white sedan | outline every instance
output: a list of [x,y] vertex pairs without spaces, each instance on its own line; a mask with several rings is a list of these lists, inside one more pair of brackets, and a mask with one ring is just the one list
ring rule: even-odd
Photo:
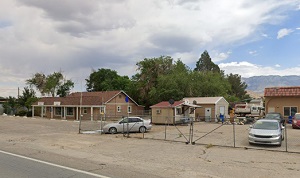
[[144,120],[143,118],[139,117],[125,117],[118,122],[116,123],[112,123],[108,124],[103,127],[103,132],[105,133],[109,133],[114,134],[120,132],[124,133],[131,132],[139,132],[143,133],[152,128],[151,121],[149,120]]
[[284,140],[284,135],[283,130],[284,128],[280,122],[276,120],[266,119],[260,119],[262,120],[258,120],[252,125],[254,126],[250,126],[249,137],[249,143],[252,144],[263,144],[276,145],[281,146],[282,142],[283,138]]

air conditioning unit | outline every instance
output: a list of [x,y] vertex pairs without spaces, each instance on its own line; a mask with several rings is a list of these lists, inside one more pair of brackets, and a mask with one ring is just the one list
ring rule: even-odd
[[184,102],[185,104],[189,104],[189,100],[186,99]]

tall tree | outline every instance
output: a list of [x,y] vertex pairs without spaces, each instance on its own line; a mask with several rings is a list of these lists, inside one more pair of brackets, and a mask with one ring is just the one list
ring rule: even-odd
[[247,92],[246,93],[247,84],[241,80],[241,76],[237,74],[233,74],[231,72],[228,76],[227,74],[227,79],[230,84],[231,89],[228,94],[233,97],[235,97],[239,99],[240,100],[248,99],[250,96],[246,94]]
[[98,71],[93,70],[88,79],[86,79],[87,92],[88,91],[99,91],[118,90],[124,90],[124,91],[128,90],[131,80],[127,77],[129,76],[122,76],[118,75],[116,71],[110,69],[106,69],[102,68],[100,69],[98,69]]
[[22,93],[23,94],[19,96],[18,101],[19,106],[24,107],[28,110],[30,110],[32,104],[38,100],[38,99],[35,94],[35,92],[32,88],[24,87],[24,89]]
[[146,105],[146,107],[150,105],[150,98],[148,94],[151,90],[157,86],[159,76],[167,74],[171,71],[173,59],[169,56],[161,56],[158,58],[145,58],[144,60],[137,63],[138,69],[137,68],[138,73],[132,78],[135,83],[136,83],[139,90],[139,99],[138,101]]
[[60,96],[64,96],[74,87],[74,83],[70,80],[66,80],[63,76],[62,72],[55,72],[46,76],[46,75],[42,73],[37,73],[30,79],[26,80],[26,85],[27,83],[30,87],[35,86],[38,91],[43,95],[50,95],[53,97],[58,95]]
[[161,101],[167,101],[171,99],[177,100],[181,100],[182,98],[186,96],[189,91],[189,86],[190,84],[189,79],[190,71],[188,67],[180,60],[177,60],[173,65],[173,66],[169,72],[169,73],[162,75],[159,76],[157,80],[157,85],[154,87],[152,87],[148,94],[150,99],[150,105],[154,104]]
[[220,68],[214,63],[212,61],[207,51],[205,50],[201,55],[201,56],[197,62],[196,63],[196,68],[194,69],[195,71],[206,72],[210,71],[218,73],[220,73]]

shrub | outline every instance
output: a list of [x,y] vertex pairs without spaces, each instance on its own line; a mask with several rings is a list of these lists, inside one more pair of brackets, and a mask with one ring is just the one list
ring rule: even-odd
[[25,110],[21,110],[17,112],[16,115],[17,116],[26,116],[27,115],[27,111]]

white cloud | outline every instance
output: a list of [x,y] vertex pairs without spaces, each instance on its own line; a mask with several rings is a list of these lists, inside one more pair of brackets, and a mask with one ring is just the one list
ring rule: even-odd
[[278,64],[276,64],[276,65],[274,66],[278,68],[282,66]]
[[253,56],[255,56],[259,53],[255,50],[251,51],[249,51],[249,54]]
[[238,74],[242,76],[243,77],[247,77],[265,75],[278,75],[282,76],[289,75],[294,75],[300,72],[300,66],[295,67],[291,68],[279,69],[277,68],[281,66],[276,65],[275,67],[263,66],[254,64],[244,61],[242,62],[236,62],[226,63],[222,63],[218,65],[222,71],[223,69],[226,75],[227,74],[231,74],[229,73]]
[[[206,49],[210,51],[219,51],[212,55],[213,62],[219,62],[229,58],[231,52],[226,52],[231,45],[245,44],[254,36],[261,36],[261,26],[267,24],[278,24],[284,20],[284,12],[294,8],[297,0],[284,1],[270,0],[266,1],[256,0],[228,0],[220,2],[219,0],[202,1],[192,0],[187,1],[177,0],[173,1],[161,0],[145,0],[141,1],[131,0],[91,0],[87,1],[77,0],[67,0],[63,1],[57,0],[48,1],[32,0],[28,1],[18,0],[1,0],[0,7],[0,69],[3,69],[0,76],[0,90],[6,87],[15,88],[21,85],[36,72],[42,72],[48,74],[61,69],[67,77],[76,79],[77,89],[80,82],[85,84],[84,80],[90,73],[92,68],[109,68],[117,71],[121,75],[135,75],[135,63],[147,57],[157,57],[161,55],[170,55],[175,59],[179,58],[186,63],[194,63],[199,59],[199,55]],[[0,95],[9,96],[1,91]]]
[[283,38],[284,37],[288,35],[294,31],[292,29],[288,29],[284,28],[282,29],[280,29],[277,34],[277,39]]
[[232,52],[231,51],[223,52],[219,53],[215,51],[213,51],[213,52],[212,56],[213,54],[212,60],[214,62],[218,62],[228,59],[230,55]]
[[268,34],[262,33],[261,36],[267,38],[269,37]]

